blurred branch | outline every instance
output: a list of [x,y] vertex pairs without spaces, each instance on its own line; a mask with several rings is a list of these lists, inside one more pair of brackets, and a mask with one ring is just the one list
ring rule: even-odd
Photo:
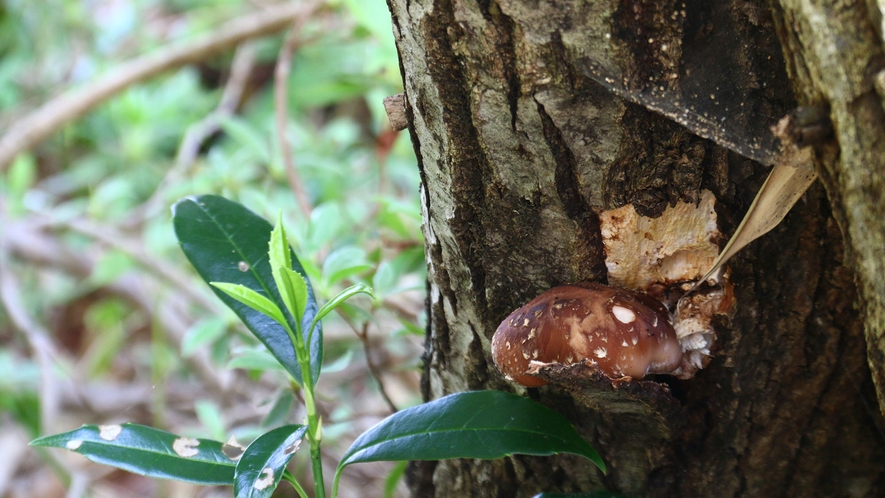
[[131,257],[151,273],[165,280],[174,288],[178,290],[207,310],[216,314],[222,313],[222,309],[217,300],[209,297],[209,294],[197,289],[182,273],[179,268],[173,266],[151,256],[145,251],[140,241],[130,240],[123,234],[113,229],[110,225],[102,226],[96,225],[85,219],[77,219],[61,222],[60,226],[70,229],[92,238],[103,245],[120,250]]
[[[85,279],[91,275],[95,265],[95,260],[80,252],[74,252],[54,237],[50,236],[36,228],[40,224],[31,219],[19,222],[7,222],[3,227],[8,253],[39,265],[58,268],[78,278]],[[191,322],[184,310],[190,301],[177,292],[170,292],[168,298],[160,302],[150,297],[158,295],[158,290],[151,287],[145,279],[130,273],[124,275],[114,282],[106,286],[109,291],[128,300],[145,311],[148,316],[155,316],[178,348]],[[192,368],[208,388],[220,393],[228,390],[232,380],[232,372],[218,368],[210,361],[207,351],[197,351],[192,355],[182,359]]]
[[163,204],[163,195],[166,189],[184,177],[192,166],[204,141],[220,130],[223,122],[234,114],[246,88],[250,74],[254,67],[256,51],[256,43],[250,40],[237,47],[231,65],[230,74],[224,88],[222,96],[216,109],[200,121],[189,126],[182,140],[177,153],[174,166],[168,172],[153,194],[133,215],[132,219],[127,222],[128,227],[136,225],[158,212]]
[[[292,154],[292,147],[288,140],[287,127],[287,119],[288,101],[287,96],[288,80],[291,69],[291,60],[299,44],[301,30],[306,16],[294,20],[292,25],[279,52],[274,78],[274,102],[276,130],[281,152],[282,159],[290,186],[297,200],[305,219],[309,219],[311,211],[310,203],[303,184],[297,172]],[[313,8],[319,7],[317,3],[313,3]]]
[[9,263],[8,241],[9,230],[4,230],[0,239],[0,300],[11,322],[27,340],[40,371],[40,398],[41,402],[40,417],[40,427],[43,432],[54,423],[59,411],[59,389],[53,373],[53,357],[58,357],[48,331],[39,324],[30,314],[21,299],[21,286]]
[[368,320],[364,322],[361,328],[357,327],[340,307],[335,309],[339,315],[351,328],[359,339],[365,355],[368,369],[370,373],[378,385],[379,391],[383,399],[392,413],[396,413],[398,409],[387,393],[380,370],[373,360],[371,354],[372,347],[369,341],[368,330],[369,324]]
[[69,91],[51,100],[17,123],[0,138],[0,171],[4,171],[18,154],[31,148],[46,138],[66,123],[83,115],[101,103],[133,84],[147,79],[168,70],[202,60],[239,44],[246,40],[270,34],[283,29],[297,19],[308,16],[316,7],[315,3],[305,5],[291,2],[272,6],[259,12],[239,18],[219,27],[210,34],[188,43],[174,45],[124,63],[89,84]]

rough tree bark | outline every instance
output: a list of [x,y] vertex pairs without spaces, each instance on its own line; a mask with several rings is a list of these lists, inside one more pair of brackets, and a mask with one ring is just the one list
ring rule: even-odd
[[[589,491],[603,488],[638,496],[881,496],[885,491],[885,434],[866,357],[864,330],[868,333],[870,360],[877,378],[883,378],[883,212],[882,98],[873,91],[873,77],[881,67],[881,35],[863,3],[842,6],[837,16],[803,2],[769,5],[763,1],[709,2],[614,2],[499,0],[389,0],[404,79],[409,129],[420,163],[429,277],[429,320],[423,393],[429,399],[474,388],[518,391],[566,414],[610,465],[608,476],[577,457],[515,457],[491,462],[455,461],[412,463],[408,477],[415,496],[532,496],[541,491]],[[830,103],[836,130],[835,141],[819,146],[817,167],[826,180],[813,188],[777,229],[744,250],[730,263],[737,302],[735,313],[716,322],[720,342],[710,365],[689,381],[665,376],[615,389],[603,382],[559,382],[537,389],[521,389],[504,379],[491,362],[488,344],[496,326],[514,309],[555,284],[607,280],[598,214],[631,203],[642,215],[654,217],[676,201],[696,202],[702,190],[714,192],[721,231],[730,235],[764,180],[768,169],[702,139],[668,119],[623,101],[584,75],[580,61],[589,53],[614,60],[626,72],[641,72],[669,62],[650,58],[642,43],[665,40],[708,65],[722,66],[722,78],[739,80],[747,90],[747,111],[734,120],[785,112],[798,103]],[[715,33],[727,23],[742,35],[736,47],[723,48]],[[613,48],[604,46],[607,33],[634,33],[632,44]],[[851,15],[840,30],[853,36],[820,42]],[[825,74],[841,64],[863,64],[850,73]],[[839,58],[833,47],[865,55]],[[713,21],[697,22],[698,10]]]

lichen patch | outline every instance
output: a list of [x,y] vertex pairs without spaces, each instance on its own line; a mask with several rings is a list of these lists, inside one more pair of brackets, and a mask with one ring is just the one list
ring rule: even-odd
[[119,436],[122,431],[122,425],[99,425],[99,437],[104,440],[109,441],[113,441]]
[[177,455],[186,458],[195,457],[200,451],[196,448],[199,444],[199,441],[194,438],[179,437],[173,441],[173,449]]

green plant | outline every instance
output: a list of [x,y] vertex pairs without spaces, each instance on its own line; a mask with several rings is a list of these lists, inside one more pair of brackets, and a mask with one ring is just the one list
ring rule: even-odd
[[[173,479],[207,485],[233,485],[237,497],[269,497],[282,479],[288,480],[302,498],[308,496],[303,487],[286,468],[304,438],[308,442],[316,497],[326,497],[321,458],[323,424],[315,403],[315,387],[321,373],[323,353],[322,318],[355,294],[373,294],[364,283],[347,288],[319,307],[305,271],[289,244],[281,220],[275,227],[243,206],[215,195],[183,199],[175,205],[173,218],[176,234],[186,257],[223,302],[232,309],[290,376],[294,387],[303,394],[306,416],[303,424],[283,425],[259,436],[247,447],[205,439],[188,438],[138,424],[85,426],[71,432],[38,438],[31,445],[65,448],[85,455],[88,459],[148,476]],[[577,433],[563,416],[526,398],[499,391],[461,392],[398,412],[362,434],[342,457],[333,479],[332,496],[336,496],[339,478],[346,466],[360,462],[461,458],[495,459],[512,454],[548,455],[563,452],[584,456],[604,470],[602,459]]]

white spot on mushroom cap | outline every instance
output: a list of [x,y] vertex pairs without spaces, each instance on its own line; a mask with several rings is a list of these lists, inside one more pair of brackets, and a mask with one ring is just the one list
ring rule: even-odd
[[69,450],[73,451],[77,450],[82,444],[84,442],[81,440],[71,440],[66,443],[65,447]]
[[267,467],[262,470],[259,478],[253,483],[253,488],[260,491],[265,489],[271,486],[274,482],[274,471],[271,467]]
[[617,320],[623,324],[627,324],[631,323],[636,320],[636,316],[634,312],[626,307],[614,305],[611,310]]
[[194,438],[179,437],[173,441],[173,449],[179,456],[187,458],[195,456],[199,453],[199,450],[195,447],[199,445],[199,441]]
[[99,425],[99,435],[101,439],[108,441],[114,441],[119,435],[122,431],[122,425]]
[[605,358],[607,355],[607,350],[604,348],[598,348],[594,350],[594,354],[599,358]]

